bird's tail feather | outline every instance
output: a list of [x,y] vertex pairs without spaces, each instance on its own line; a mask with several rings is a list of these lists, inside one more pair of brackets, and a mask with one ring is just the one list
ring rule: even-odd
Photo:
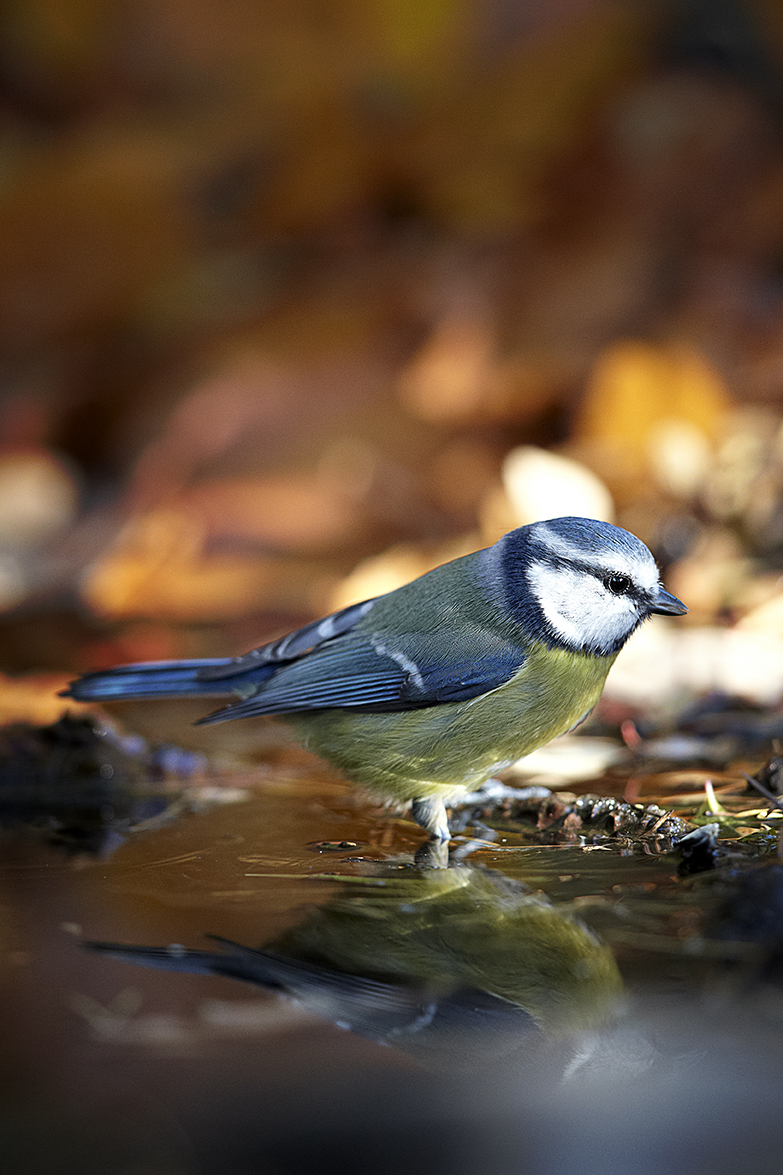
[[271,990],[280,990],[285,986],[283,977],[276,973],[278,969],[274,964],[282,964],[284,976],[286,967],[295,969],[302,966],[294,961],[277,958],[274,954],[250,949],[220,938],[215,938],[224,949],[219,951],[189,949],[177,944],[161,947],[149,947],[107,942],[86,941],[82,944],[90,950],[118,960],[165,971],[207,975],[219,975],[253,983]]
[[[199,677],[202,670],[231,665],[231,658],[212,658],[195,660],[150,662],[120,666],[109,669],[90,672],[70,684],[63,694],[80,701],[108,701],[138,698],[190,697],[195,696],[220,696],[236,693],[237,680],[229,676],[215,680],[211,679],[204,680]],[[271,674],[271,669],[267,668],[266,675]]]

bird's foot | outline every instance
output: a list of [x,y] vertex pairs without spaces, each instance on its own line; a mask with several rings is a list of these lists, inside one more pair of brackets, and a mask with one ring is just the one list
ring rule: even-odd
[[448,843],[451,837],[444,800],[437,796],[429,796],[416,799],[411,804],[411,816],[418,824],[428,832],[433,840]]
[[415,854],[415,863],[421,868],[448,868],[448,848],[451,837],[444,800],[438,796],[428,796],[415,799],[411,804],[411,817],[429,833],[430,840],[420,847]]

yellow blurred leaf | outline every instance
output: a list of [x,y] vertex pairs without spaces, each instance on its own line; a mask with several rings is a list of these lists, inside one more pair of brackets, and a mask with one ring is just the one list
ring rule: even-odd
[[667,471],[675,462],[665,454],[665,447],[676,440],[679,460],[683,452],[697,463],[700,471],[705,469],[704,448],[713,445],[722,434],[733,401],[719,375],[696,350],[682,346],[660,346],[633,340],[615,343],[602,354],[592,372],[574,431],[574,447],[613,487],[632,488],[640,477],[655,475],[671,483],[660,488],[682,492],[682,474],[675,481]]
[[310,585],[324,571],[318,562],[265,556],[213,554],[204,550],[204,528],[182,511],[160,509],[133,520],[122,532],[114,546],[85,573],[81,591],[86,601],[98,614],[114,617],[153,617],[183,622],[220,621],[268,609],[294,612],[308,610]]

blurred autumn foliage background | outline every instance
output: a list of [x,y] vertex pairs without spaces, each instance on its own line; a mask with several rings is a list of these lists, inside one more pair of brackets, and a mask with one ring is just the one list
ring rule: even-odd
[[[379,592],[536,518],[572,512],[610,518],[647,540],[692,614],[679,644],[659,621],[657,655],[627,679],[645,694],[653,661],[663,687],[723,688],[773,700],[783,689],[783,7],[775,0],[546,0],[13,0],[5,0],[0,20],[0,666],[8,673],[68,673],[122,660],[236,653],[329,608]],[[18,683],[0,709],[8,717],[30,708]]]

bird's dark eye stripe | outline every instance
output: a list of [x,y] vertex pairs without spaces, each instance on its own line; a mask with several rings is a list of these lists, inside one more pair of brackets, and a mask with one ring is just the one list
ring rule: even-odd
[[606,570],[597,570],[595,566],[575,558],[571,559],[555,556],[549,556],[547,563],[554,568],[573,571],[579,571],[596,576],[610,592],[617,595],[624,594],[639,597],[643,594],[634,582],[632,578],[620,572],[613,572]]

